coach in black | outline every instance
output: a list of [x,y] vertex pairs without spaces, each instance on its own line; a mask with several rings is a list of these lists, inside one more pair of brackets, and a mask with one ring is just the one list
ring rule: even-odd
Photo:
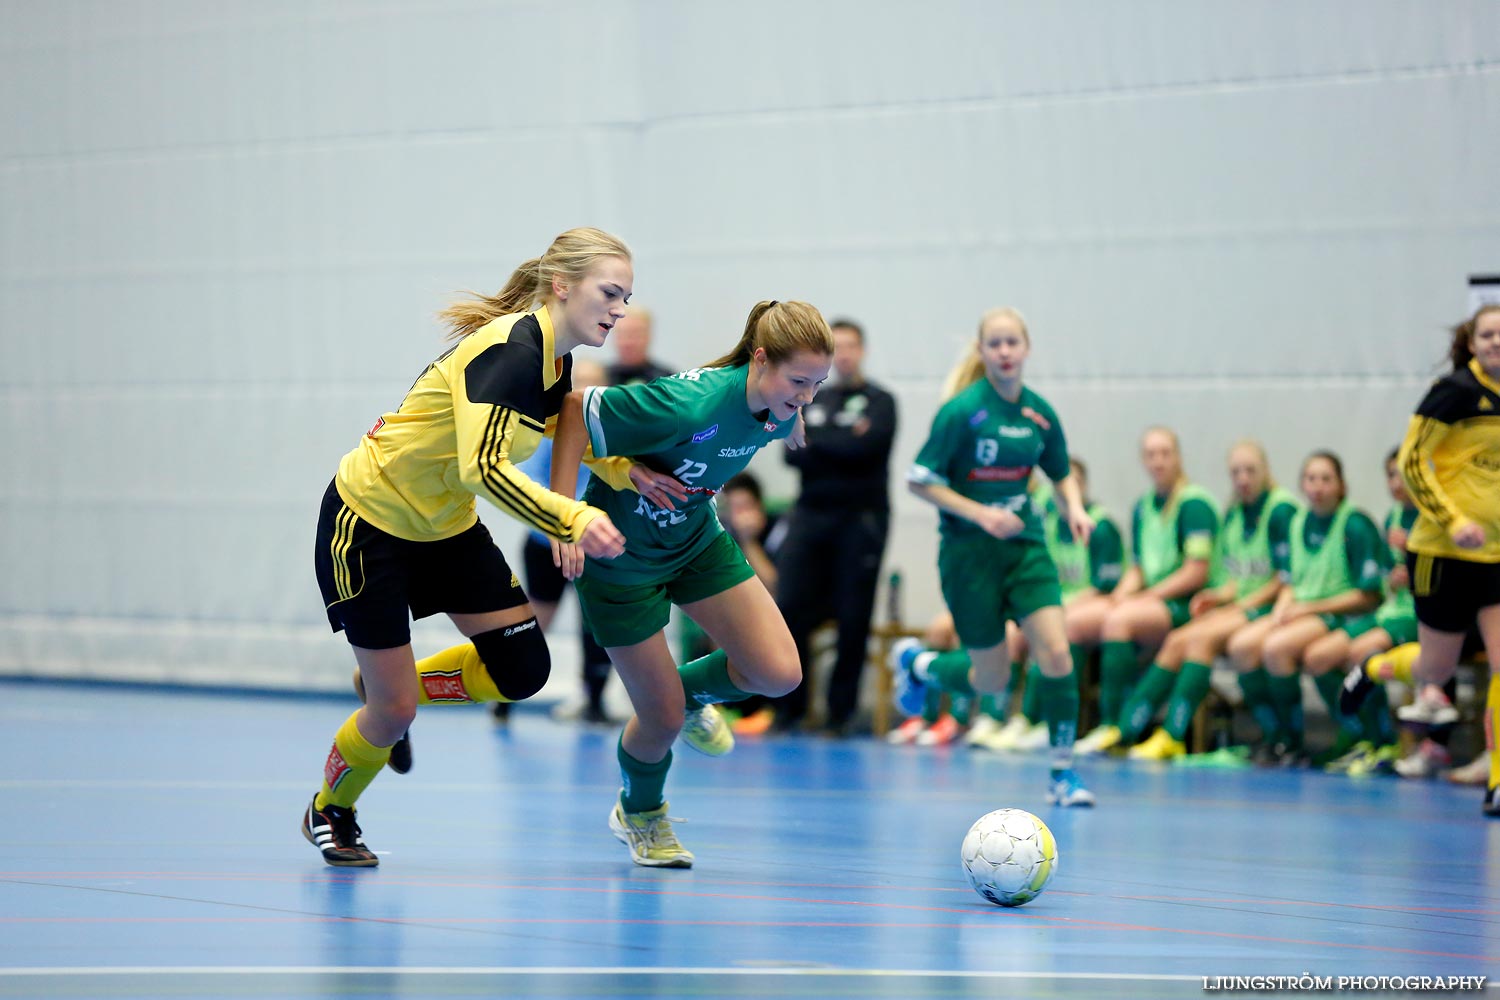
[[[830,618],[837,620],[837,658],[829,680],[825,726],[829,735],[848,736],[856,706],[889,521],[888,465],[897,423],[896,404],[892,394],[866,380],[862,371],[865,348],[863,329],[853,320],[839,319],[830,323],[835,345],[833,365],[836,382],[823,388],[803,412],[808,446],[785,453],[787,462],[801,472],[800,494],[789,514],[787,533],[777,556],[779,575],[777,601],[796,642],[804,667],[804,678],[808,678],[810,632]],[[807,679],[800,687],[777,701],[777,725],[783,729],[799,725],[808,711]]]

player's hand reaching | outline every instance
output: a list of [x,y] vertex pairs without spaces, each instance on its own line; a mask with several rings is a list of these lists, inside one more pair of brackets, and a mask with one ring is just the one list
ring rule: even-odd
[[606,514],[601,513],[585,526],[577,546],[587,556],[606,559],[613,558],[623,553],[625,548],[625,539]]
[[1076,545],[1087,545],[1095,526],[1095,520],[1085,511],[1080,509],[1070,510],[1069,525]]
[[668,510],[676,510],[674,501],[685,501],[689,495],[687,487],[674,476],[653,470],[637,462],[630,469],[629,476],[638,493],[650,503]]
[[1477,549],[1483,546],[1485,542],[1485,530],[1479,525],[1467,519],[1453,526],[1450,536],[1455,544],[1460,548],[1468,550]]
[[786,447],[790,450],[797,450],[806,446],[806,428],[800,408],[796,415],[796,422],[793,430],[785,440]]
[[1002,507],[985,507],[975,516],[975,523],[987,533],[998,539],[1007,539],[1020,533],[1024,528],[1024,521],[1019,515]]
[[558,568],[564,579],[572,581],[582,574],[585,556],[582,550],[577,544],[560,541],[556,539],[550,539],[554,566]]

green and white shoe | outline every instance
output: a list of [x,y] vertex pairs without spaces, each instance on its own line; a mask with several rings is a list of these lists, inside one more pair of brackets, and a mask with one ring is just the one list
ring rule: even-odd
[[652,867],[691,868],[694,861],[694,855],[682,846],[674,833],[665,802],[658,809],[628,814],[617,799],[609,818],[609,827],[612,833],[628,847],[633,861],[638,865]]
[[1376,749],[1373,743],[1367,740],[1359,740],[1344,752],[1323,765],[1323,769],[1330,773],[1347,773],[1355,762],[1362,759]]
[[726,755],[734,748],[735,740],[732,729],[716,705],[710,704],[687,712],[680,737],[686,745],[702,754],[713,757]]

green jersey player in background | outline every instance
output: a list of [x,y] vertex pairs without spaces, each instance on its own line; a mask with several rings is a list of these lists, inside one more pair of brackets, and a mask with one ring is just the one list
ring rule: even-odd
[[[557,545],[559,566],[574,579],[585,621],[610,656],[636,710],[617,746],[623,787],[609,817],[609,826],[640,866],[691,867],[694,856],[678,842],[667,816],[664,787],[678,732],[690,746],[712,756],[729,752],[733,733],[713,705],[757,695],[782,696],[800,684],[802,673],[796,646],[774,601],[716,515],[714,496],[765,444],[786,438],[792,448],[801,444],[800,412],[828,376],[833,352],[832,334],[818,310],[805,302],[758,302],[734,351],[710,365],[638,385],[599,387],[568,395],[559,424],[553,462],[553,487],[570,489],[587,441],[595,457],[629,456],[657,474],[639,493],[616,488],[596,477],[584,496],[608,514],[625,537],[625,554],[606,562],[587,560],[576,546]],[[720,647],[677,668],[664,632],[675,603]]]
[[910,715],[920,712],[929,684],[961,696],[1005,691],[1011,668],[1006,641],[1006,621],[1018,623],[1041,670],[1039,703],[1048,727],[1052,758],[1047,801],[1064,806],[1092,806],[1094,798],[1072,768],[1080,695],[1065,629],[1058,571],[1046,548],[1042,519],[1026,490],[1035,466],[1055,482],[1059,505],[1074,538],[1086,544],[1094,526],[1071,471],[1065,435],[1053,407],[1022,383],[1022,370],[1030,349],[1029,333],[1023,317],[1013,308],[996,308],[985,313],[958,392],[941,407],[907,478],[913,493],[940,508],[939,576],[943,593],[969,661],[923,651],[918,640],[899,642],[892,650],[899,706]]

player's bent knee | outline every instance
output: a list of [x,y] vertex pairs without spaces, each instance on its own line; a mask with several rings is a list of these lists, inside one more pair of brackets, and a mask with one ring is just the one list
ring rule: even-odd
[[540,691],[550,676],[550,652],[537,620],[535,616],[522,622],[481,633],[470,638],[501,696],[511,702],[525,700]]
[[757,693],[770,697],[780,697],[790,693],[796,689],[803,680],[800,664],[794,660],[787,663],[771,664],[760,673]]

